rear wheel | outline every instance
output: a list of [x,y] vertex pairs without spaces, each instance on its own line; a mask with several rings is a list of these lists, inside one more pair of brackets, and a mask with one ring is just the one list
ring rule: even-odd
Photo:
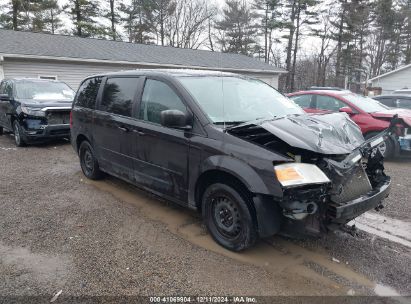
[[90,179],[96,180],[101,178],[102,176],[102,172],[100,171],[98,163],[93,149],[88,141],[83,141],[80,146],[79,151],[79,155],[81,168],[85,176]]
[[22,132],[21,127],[16,119],[13,123],[13,128],[15,144],[17,147],[21,147],[25,146],[25,143],[23,139],[22,138]]
[[225,248],[234,251],[241,251],[253,245],[258,238],[256,223],[253,217],[249,206],[252,204],[251,199],[246,196],[243,192],[225,184],[220,183],[216,183],[209,186],[205,191],[202,200],[202,206],[203,218],[208,230],[215,241]]

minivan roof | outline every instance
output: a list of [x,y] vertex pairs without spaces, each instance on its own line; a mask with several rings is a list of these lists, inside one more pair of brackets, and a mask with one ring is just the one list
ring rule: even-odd
[[91,77],[101,76],[126,75],[157,74],[171,76],[221,76],[232,77],[236,76],[239,77],[243,76],[238,74],[228,72],[212,71],[207,70],[185,69],[136,69],[134,70],[128,70],[94,75]]

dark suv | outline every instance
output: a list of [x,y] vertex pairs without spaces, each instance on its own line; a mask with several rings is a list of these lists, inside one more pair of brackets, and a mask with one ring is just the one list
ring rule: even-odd
[[24,78],[15,79],[3,79],[0,84],[0,135],[3,134],[3,129],[8,130],[14,133],[15,142],[17,146],[23,146],[30,143],[42,142],[52,138],[69,137],[70,133],[69,120],[71,107],[74,97],[74,91],[66,84],[60,81],[36,79]]
[[386,95],[381,95],[373,97],[372,98],[389,107],[394,108],[400,108],[411,109],[411,94],[388,94]]
[[71,143],[79,156],[82,170],[88,178],[97,179],[105,172],[118,177],[174,202],[201,212],[209,232],[217,242],[228,249],[238,251],[249,247],[260,237],[267,237],[285,230],[296,229],[317,234],[342,225],[368,210],[378,207],[389,192],[390,178],[384,174],[383,159],[377,147],[383,140],[381,134],[365,142],[360,130],[344,113],[308,115],[292,101],[261,81],[229,73],[175,70],[137,70],[90,77],[83,81],[76,95],[72,111]]

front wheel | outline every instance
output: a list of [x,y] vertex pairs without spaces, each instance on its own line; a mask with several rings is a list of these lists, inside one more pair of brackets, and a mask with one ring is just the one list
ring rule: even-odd
[[250,247],[255,243],[258,238],[256,223],[252,215],[250,208],[252,203],[250,198],[242,191],[238,191],[232,187],[221,183],[216,183],[209,186],[204,193],[202,201],[202,211],[204,220],[208,230],[215,241],[219,244],[227,249],[234,251],[240,251]]
[[[380,144],[378,148],[383,156],[383,157],[388,159],[393,157],[395,153],[395,143],[392,139],[391,137],[387,137],[387,138],[384,142]],[[377,135],[379,133],[370,133],[366,135],[365,138],[367,140]]]
[[16,119],[13,123],[13,128],[15,144],[17,147],[21,147],[25,146],[25,143],[23,139],[22,138],[22,132],[21,127],[17,120]]
[[102,176],[102,172],[100,171],[98,163],[93,149],[89,143],[88,141],[83,141],[80,146],[79,151],[79,155],[81,168],[85,176],[90,179],[95,180],[100,179]]

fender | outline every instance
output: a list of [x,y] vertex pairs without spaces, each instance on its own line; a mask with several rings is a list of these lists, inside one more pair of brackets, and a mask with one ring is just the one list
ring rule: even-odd
[[201,174],[210,170],[220,170],[230,174],[237,178],[247,187],[250,192],[254,193],[267,194],[271,194],[265,183],[253,168],[244,162],[239,159],[230,156],[220,155],[215,155],[206,159],[203,163],[202,170]]
[[[205,173],[212,170],[217,170],[225,172],[233,176],[242,182],[247,187],[249,191],[253,193],[273,196],[281,198],[283,193],[280,184],[275,180],[274,171],[273,172],[273,176],[267,176],[266,169],[264,174],[259,175],[251,166],[237,158],[231,156],[221,155],[213,155],[204,160],[197,173],[190,177],[188,198],[189,206],[196,209],[195,193],[197,182],[200,176]],[[263,180],[261,176],[267,177],[266,181]],[[268,184],[273,187],[267,187]]]
[[[222,155],[216,155],[208,158],[204,161],[199,174],[195,180],[195,184],[201,175],[209,171],[216,170],[225,172],[235,177],[243,183],[248,189],[252,193],[256,194],[253,199],[253,204],[255,209],[259,236],[263,238],[273,235],[280,230],[281,220],[279,208],[278,204],[275,202],[273,196],[282,197],[282,190],[279,185],[275,180],[273,175],[272,183],[273,187],[269,189],[263,180],[253,168],[244,162],[234,157]],[[196,185],[189,187],[189,207],[196,208],[195,193]]]

